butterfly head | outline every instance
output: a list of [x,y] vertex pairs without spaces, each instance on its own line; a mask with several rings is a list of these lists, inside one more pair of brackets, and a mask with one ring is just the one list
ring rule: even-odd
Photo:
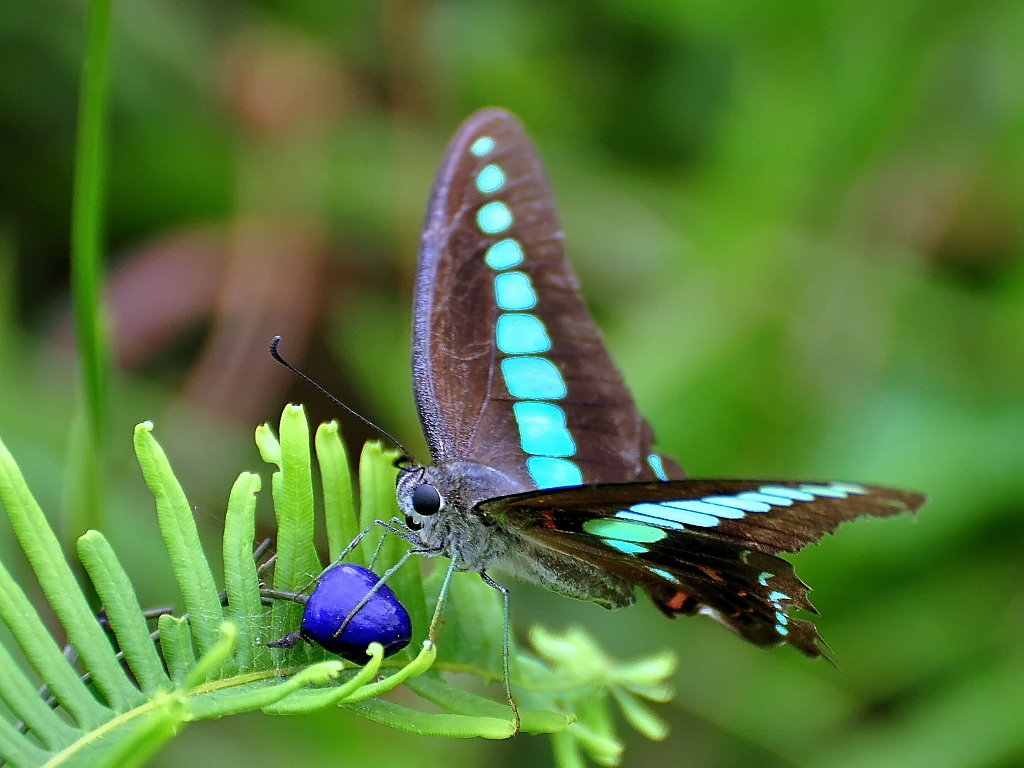
[[447,554],[457,550],[463,561],[479,561],[484,567],[499,546],[500,536],[496,535],[493,520],[475,511],[475,507],[485,500],[522,491],[513,481],[492,468],[472,462],[452,462],[434,466],[410,465],[401,467],[396,482],[398,506],[405,516],[406,525],[417,534],[424,547]]

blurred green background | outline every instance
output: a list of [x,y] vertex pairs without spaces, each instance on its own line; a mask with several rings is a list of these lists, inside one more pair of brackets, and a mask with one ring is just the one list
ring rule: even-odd
[[[626,764],[706,766],[1018,766],[1024,764],[1024,214],[1024,4],[871,0],[859,3],[626,2],[176,2],[134,0],[115,4],[109,172],[107,301],[114,360],[111,479],[103,524],[150,605],[173,602],[172,581],[130,442],[133,424],[151,418],[213,542],[231,481],[240,469],[263,469],[250,440],[255,424],[277,417],[286,399],[305,401],[316,420],[339,414],[271,362],[265,343],[280,332],[285,353],[351,404],[423,452],[409,382],[409,301],[419,227],[433,172],[449,134],[473,108],[498,104],[518,113],[539,146],[558,196],[570,252],[607,341],[665,448],[694,475],[850,479],[906,486],[932,495],[918,518],[862,521],[794,558],[822,613],[819,625],[842,670],[786,650],[759,652],[705,619],[666,620],[648,604],[615,613],[513,586],[514,625],[586,626],[623,658],[668,646],[680,655],[676,700],[659,711],[672,721],[673,735],[656,745],[629,734]],[[0,8],[0,432],[66,540],[77,537],[66,457],[76,395],[68,288],[68,228],[77,95],[84,41],[83,4],[46,0]],[[191,726],[154,764],[431,766],[548,764],[547,740],[525,737],[502,743],[417,739],[335,712],[303,719],[248,716]],[[8,527],[0,528],[0,557],[22,565]],[[369,435],[349,419],[344,425],[353,448]]]

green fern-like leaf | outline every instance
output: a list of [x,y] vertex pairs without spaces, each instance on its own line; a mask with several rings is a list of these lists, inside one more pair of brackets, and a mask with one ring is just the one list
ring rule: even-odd
[[[384,661],[380,645],[371,645],[367,663],[359,668],[310,646],[270,650],[265,642],[295,630],[301,619],[301,605],[278,600],[269,609],[262,604],[260,577],[253,555],[256,497],[262,486],[260,476],[243,471],[230,490],[223,540],[224,573],[215,575],[202,547],[186,495],[147,422],[135,428],[135,452],[154,499],[160,530],[180,592],[181,616],[161,615],[156,644],[127,574],[103,534],[89,530],[78,541],[78,555],[104,608],[117,648],[112,644],[10,453],[0,442],[0,497],[16,536],[74,652],[65,654],[9,571],[0,563],[0,616],[25,661],[0,644],[0,755],[7,766],[138,766],[190,722],[257,710],[273,714],[300,714],[338,706],[375,721],[414,733],[454,737],[507,738],[515,733],[508,706],[449,685],[446,671],[469,672],[489,681],[500,681],[502,617],[499,597],[474,574],[455,574],[439,648],[423,637],[438,588],[438,568],[426,581],[414,562],[398,571],[390,583],[410,612],[422,643]],[[514,691],[520,703],[523,731],[554,734],[555,755],[561,765],[580,765],[584,753],[601,764],[614,764],[622,750],[608,713],[615,701],[630,724],[652,739],[664,736],[664,727],[639,699],[663,700],[673,661],[665,656],[616,666],[580,631],[560,638],[537,630],[533,639],[539,656],[516,652],[512,662]],[[286,407],[277,437],[267,425],[257,430],[256,441],[263,459],[276,468],[270,479],[278,528],[272,586],[278,590],[299,591],[320,573],[323,566],[314,545],[315,517],[309,430],[302,407]],[[320,426],[315,437],[329,547],[332,558],[363,526],[394,514],[394,455],[368,443],[360,461],[360,505],[356,512],[347,458],[335,424]],[[361,563],[377,550],[377,567],[387,568],[401,556],[407,544],[391,536],[381,545],[369,535],[351,557]],[[435,706],[429,713],[379,698],[400,684]],[[41,694],[33,677],[46,685]]]

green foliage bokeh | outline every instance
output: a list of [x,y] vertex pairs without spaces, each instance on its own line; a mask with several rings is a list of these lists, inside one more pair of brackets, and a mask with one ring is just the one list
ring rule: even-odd
[[[915,520],[862,521],[794,559],[822,614],[819,624],[843,671],[792,654],[751,649],[705,619],[666,621],[648,605],[614,613],[514,586],[515,626],[584,624],[622,657],[670,646],[681,657],[668,741],[630,745],[629,760],[658,766],[996,766],[1024,762],[1024,732],[1014,706],[1024,682],[1024,589],[1019,556],[1024,536],[1024,89],[1024,5],[1006,0],[961,7],[903,0],[855,4],[557,2],[553,3],[164,3],[146,0],[114,5],[106,218],[108,318],[116,366],[107,433],[115,446],[144,418],[168,424],[163,440],[210,535],[238,467],[254,466],[251,427],[274,416],[288,397],[309,402],[314,421],[335,414],[318,397],[282,376],[265,353],[266,340],[282,332],[287,353],[344,398],[422,453],[408,373],[409,297],[419,226],[433,171],[450,131],[473,109],[494,103],[518,113],[539,146],[559,199],[568,248],[609,345],[666,450],[695,475],[834,478],[904,485],[933,497]],[[0,431],[67,542],[81,534],[64,515],[74,483],[39,483],[64,471],[75,397],[68,285],[70,190],[84,30],[82,7],[7,3],[0,12],[0,335]],[[332,713],[302,719],[249,716],[196,726],[154,763],[407,765],[532,764],[547,760],[547,744],[526,737],[505,744],[419,740]],[[142,483],[126,450],[108,456],[104,525],[145,599],[161,604],[170,584]],[[175,451],[174,428],[186,446],[205,445],[200,455]],[[6,532],[0,558],[19,564]]]

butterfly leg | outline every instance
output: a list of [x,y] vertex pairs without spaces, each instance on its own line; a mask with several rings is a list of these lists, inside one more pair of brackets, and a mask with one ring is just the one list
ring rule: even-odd
[[[282,594],[270,594],[264,595],[271,598],[282,597],[302,602],[299,596],[307,592],[318,581],[325,571],[342,562],[347,555],[363,540],[368,533],[378,526],[412,544],[415,549],[421,542],[412,531],[405,528],[401,520],[397,517],[388,522],[377,519],[373,521],[361,530],[330,563],[323,571],[308,582],[290,597]],[[382,538],[371,560],[371,568],[384,539]],[[379,583],[383,584],[385,579],[383,578]],[[362,603],[358,606],[361,607],[366,603]],[[376,588],[369,596],[375,593]],[[394,569],[388,571],[389,575]],[[267,589],[261,592],[269,592]]]
[[510,676],[510,653],[511,637],[510,614],[510,598],[508,589],[494,580],[485,572],[481,570],[480,574],[483,581],[502,595],[504,616],[502,656],[503,668],[503,680],[507,701],[512,711],[515,733],[520,732],[521,720],[518,708],[512,696]]
[[[378,526],[393,534],[398,536],[415,547],[420,545],[420,540],[412,531],[408,530],[399,518],[395,517],[389,522],[378,519],[374,520],[358,533],[334,559],[330,565],[339,563],[354,549],[371,530]],[[380,545],[373,556],[375,560]]]
[[[418,538],[408,528],[402,519],[398,517],[392,517],[391,521],[387,524],[380,520],[375,520],[370,526],[377,525],[385,527],[387,531],[399,536],[404,540],[413,545],[413,549],[417,553],[424,553],[428,551],[418,549],[420,542]],[[380,553],[386,540],[386,533],[380,539],[369,561],[368,567],[373,571],[376,560]],[[343,551],[342,556],[351,550],[351,544]]]
[[456,569],[456,565],[458,560],[458,552],[453,552],[443,581],[440,588],[428,631],[428,638],[431,642],[436,644],[437,627],[439,622],[442,609],[446,601],[453,575]]

